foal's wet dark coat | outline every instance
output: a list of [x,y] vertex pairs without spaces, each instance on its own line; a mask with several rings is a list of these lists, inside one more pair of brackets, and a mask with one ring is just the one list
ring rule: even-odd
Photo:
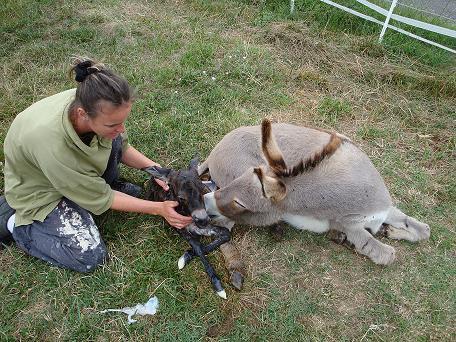
[[[152,176],[148,183],[146,190],[145,198],[154,201],[176,201],[180,204],[175,208],[178,213],[185,216],[192,215],[193,222],[183,229],[174,229],[193,247],[186,251],[180,260],[179,268],[185,266],[197,255],[202,262],[216,292],[222,297],[227,298],[219,280],[213,268],[204,256],[230,240],[230,234],[229,230],[223,227],[214,226],[210,224],[210,219],[207,214],[205,209],[203,195],[209,191],[199,178],[197,171],[197,160],[193,159],[190,163],[188,169],[175,170],[157,167],[150,167],[143,170],[147,172]],[[207,245],[200,244],[200,236],[214,236],[215,238],[212,242]],[[168,183],[170,191],[166,191],[155,182],[153,178],[158,178]]]

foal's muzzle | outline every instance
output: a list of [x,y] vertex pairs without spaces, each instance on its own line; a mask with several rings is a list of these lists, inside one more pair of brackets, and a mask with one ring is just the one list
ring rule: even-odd
[[197,209],[191,213],[192,218],[195,224],[200,228],[205,228],[209,223],[210,219],[205,209]]

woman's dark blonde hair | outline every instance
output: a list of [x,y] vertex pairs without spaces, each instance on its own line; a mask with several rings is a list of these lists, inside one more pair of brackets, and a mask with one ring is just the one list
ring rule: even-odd
[[100,101],[106,101],[117,107],[123,104],[134,100],[134,94],[133,90],[125,79],[111,71],[102,64],[85,57],[75,57],[70,70],[70,75],[74,74],[75,79],[78,83],[75,99],[70,106],[70,111],[76,107],[82,107],[91,118],[95,117],[99,111]]

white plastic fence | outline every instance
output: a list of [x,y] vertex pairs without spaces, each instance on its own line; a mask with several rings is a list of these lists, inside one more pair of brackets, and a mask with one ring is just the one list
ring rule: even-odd
[[[438,47],[456,54],[456,50],[452,49],[448,47],[420,36],[399,28],[389,23],[390,19],[412,26],[443,35],[454,38],[456,38],[456,31],[451,29],[446,28],[410,18],[394,14],[394,10],[399,0],[390,0],[391,4],[389,10],[385,9],[366,0],[356,0],[356,1],[377,12],[385,16],[385,20],[381,21],[368,15],[359,12],[330,0],[318,0],[330,5],[331,5],[344,11],[380,25],[383,27],[378,40],[381,42],[385,33],[388,28],[409,36],[421,41]],[[293,14],[295,7],[295,0],[290,0],[290,10]],[[447,6],[444,8],[447,8],[450,0],[448,0]],[[413,7],[409,5],[405,5],[408,7]],[[450,16],[448,19],[453,20]],[[414,7],[412,8],[416,9],[418,8]],[[428,11],[420,10],[424,12]],[[442,14],[441,17],[445,17]]]
[[[413,9],[414,12],[420,12],[424,14],[429,17],[438,17],[446,21],[451,21],[456,24],[456,0],[398,0],[398,6],[404,8],[409,9]],[[382,0],[387,2],[392,3],[392,0]]]

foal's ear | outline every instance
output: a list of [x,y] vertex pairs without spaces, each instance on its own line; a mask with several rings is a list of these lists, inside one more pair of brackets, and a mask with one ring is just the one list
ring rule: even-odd
[[199,160],[199,155],[197,154],[196,153],[189,163],[189,170],[193,170],[197,171],[198,170]]
[[146,172],[152,176],[153,177],[159,179],[163,181],[168,182],[169,178],[169,175],[171,171],[171,169],[159,167],[157,166],[150,166],[152,167],[143,168],[142,170]]

